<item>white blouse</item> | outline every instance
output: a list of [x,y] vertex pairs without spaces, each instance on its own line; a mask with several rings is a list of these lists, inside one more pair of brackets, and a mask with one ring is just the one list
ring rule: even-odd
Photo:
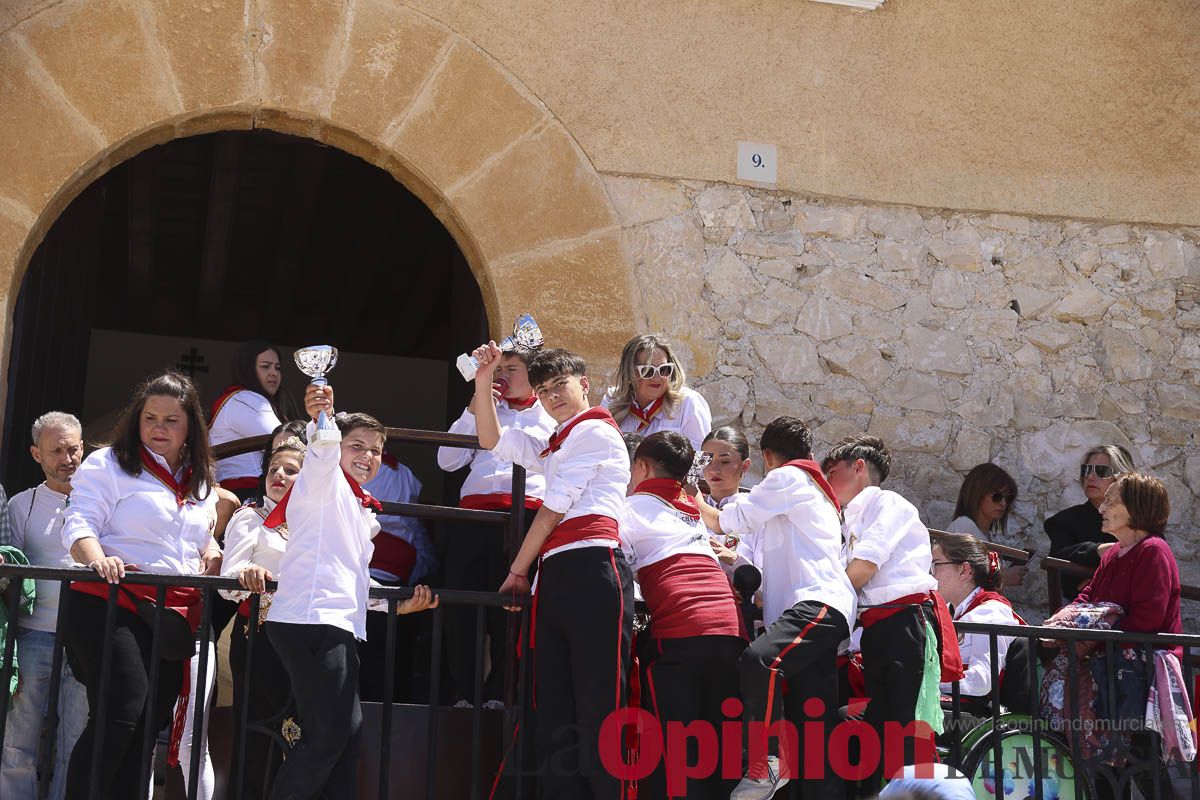
[[[959,648],[965,675],[959,684],[960,695],[975,697],[987,696],[991,690],[991,648],[988,634],[961,634]],[[985,601],[969,612],[964,613],[980,590],[976,588],[954,609],[953,620],[984,624],[1016,625],[1018,622],[1011,607],[996,600]],[[998,661],[997,674],[1005,668],[1007,652],[1015,637],[997,636],[997,647]],[[947,694],[951,693],[951,683],[941,683],[940,691]]]
[[[217,493],[210,490],[202,501],[191,497],[180,507],[172,490],[144,469],[136,476],[127,474],[108,446],[88,455],[72,479],[71,503],[62,532],[62,544],[69,551],[75,542],[87,538],[97,538],[106,556],[118,556],[128,565],[135,565],[140,571],[192,576],[200,572],[200,557],[211,544],[215,548],[212,538],[216,523]],[[169,469],[164,459],[146,450],[165,469]],[[205,494],[205,488],[201,484],[196,493]]]
[[[263,567],[274,577],[278,578],[281,561],[287,546],[287,540],[284,533],[274,528],[268,528],[263,524],[266,517],[277,504],[267,497],[263,508],[243,507],[235,511],[226,528],[224,556],[221,573],[223,577],[238,578],[245,569],[251,566]],[[231,591],[223,590],[219,593],[229,600],[240,601],[248,597],[250,593],[246,591]]]
[[[460,497],[511,493],[513,462],[500,458],[491,451],[443,446],[438,449],[437,458],[439,466],[445,471],[452,472],[469,465],[470,471],[461,489]],[[503,400],[496,408],[500,427],[527,430],[540,439],[548,439],[557,424],[538,402],[522,412],[511,408]],[[448,433],[477,436],[475,414],[465,409],[460,417],[450,426]],[[545,493],[545,477],[538,472],[528,471],[526,477],[525,496],[541,499]]]
[[[250,390],[242,390],[227,398],[210,426],[210,442],[213,446],[241,439],[272,433],[281,422],[267,398],[258,392]],[[218,482],[235,478],[257,477],[261,475],[261,450],[219,460],[216,465],[216,477]]]
[[[712,416],[708,403],[699,392],[685,386],[681,388],[682,396],[672,415],[668,416],[665,410],[655,415],[645,430],[639,432],[644,436],[661,431],[674,431],[680,433],[689,439],[695,449],[700,450],[704,439],[712,430]],[[638,432],[639,419],[629,412],[624,419],[618,422],[622,432],[631,433]],[[612,398],[607,392],[601,400],[602,407],[609,408]]]
[[914,506],[897,493],[868,485],[846,504],[844,511],[845,522],[843,528],[848,544],[848,558],[864,560],[874,565],[878,570],[859,590],[859,602],[865,606],[881,605],[905,596],[937,589],[937,580],[930,574],[932,555],[929,534]]

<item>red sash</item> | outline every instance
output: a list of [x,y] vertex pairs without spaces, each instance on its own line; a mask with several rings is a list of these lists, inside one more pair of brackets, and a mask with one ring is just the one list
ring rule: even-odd
[[863,627],[867,628],[906,609],[932,603],[935,619],[935,628],[939,638],[942,682],[960,681],[964,673],[956,632],[950,612],[940,593],[935,590],[929,592],[917,593],[894,599],[885,604],[861,610],[859,614],[859,620]]
[[387,531],[382,530],[373,540],[374,548],[369,567],[385,571],[395,576],[403,582],[407,582],[416,563],[417,557],[417,551],[409,542]]
[[[468,495],[460,498],[460,507],[465,509],[503,511],[511,510],[513,503],[512,493],[502,492],[489,494]],[[542,502],[540,498],[533,497],[526,495],[524,505],[527,510],[535,511],[541,508]]]
[[152,457],[143,444],[139,451],[141,462],[145,470],[158,480],[172,492],[180,508],[187,502],[191,488],[192,470],[190,466],[184,469],[182,482],[177,482],[173,476]]
[[[343,475],[356,498],[358,498],[364,508],[370,508],[377,512],[382,510],[382,504],[362,488],[360,484],[342,469]],[[295,485],[294,482],[263,523],[265,527],[274,528],[286,522],[286,510],[290,497],[291,492]]]
[[543,555],[550,550],[564,545],[588,539],[609,539],[620,542],[618,523],[613,518],[597,514],[590,514],[572,518],[559,524],[543,544],[539,555]]
[[[168,586],[166,592],[166,602],[164,607],[176,612],[186,619],[194,632],[198,630],[201,619],[202,603],[201,590],[189,587]],[[72,590],[107,600],[109,593],[109,583],[77,581],[70,584]],[[142,584],[123,584],[123,588],[139,598],[153,602],[157,602],[157,586]],[[133,600],[126,591],[118,591],[117,598],[118,606],[136,614],[137,608]]]
[[590,408],[573,419],[560,429],[554,432],[550,437],[548,447],[540,453],[540,457],[544,458],[559,450],[574,427],[585,420],[599,420],[610,425],[620,434],[621,430],[607,409],[598,406]]
[[696,499],[686,494],[680,482],[669,478],[651,478],[640,483],[634,490],[634,494],[646,494],[658,497],[670,504],[671,506],[696,520],[700,518],[699,508]]
[[211,428],[220,411],[228,400],[235,394],[241,391],[246,391],[245,387],[237,385],[230,385],[224,389],[214,402],[211,408],[207,426]]
[[812,460],[796,459],[785,463],[781,466],[790,466],[798,468],[808,474],[833,505],[840,518],[843,512],[835,492],[827,480],[818,463]]
[[997,601],[1010,608],[1014,617],[1020,625],[1028,624],[1015,611],[1010,601],[1000,593],[993,591],[980,589],[975,595],[972,601],[957,617],[961,618],[983,604],[990,601]]
[[635,401],[631,401],[629,407],[629,412],[639,421],[637,431],[639,433],[645,431],[651,423],[653,418],[662,408],[664,397],[659,397],[650,404],[644,409],[640,408]]

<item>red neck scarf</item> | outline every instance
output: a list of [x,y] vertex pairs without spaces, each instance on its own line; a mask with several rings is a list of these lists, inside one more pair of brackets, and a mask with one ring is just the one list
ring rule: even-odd
[[183,507],[191,490],[192,470],[190,466],[186,467],[183,473],[181,482],[176,480],[174,476],[156,460],[145,447],[141,445],[140,456],[143,468],[172,491],[179,507]]
[[[342,469],[342,473],[356,498],[360,501],[363,507],[372,509],[377,512],[382,510],[382,504],[368,492],[362,488],[360,484]],[[291,492],[295,484],[293,484],[264,521],[264,525],[269,528],[275,528],[286,522],[286,511]]]
[[[997,601],[1012,609],[1012,604],[1006,597],[995,591],[979,589],[970,603],[961,613],[955,616],[959,619],[983,604],[990,601]],[[1025,625],[1026,623],[1014,610],[1013,615],[1017,620],[1018,624]]]
[[665,501],[678,510],[697,520],[701,517],[696,499],[686,494],[680,482],[669,478],[652,478],[642,481],[635,489],[635,494],[646,494],[658,497]]
[[662,408],[664,397],[659,397],[652,402],[644,409],[640,408],[635,401],[630,401],[629,410],[634,417],[638,419],[638,425],[637,432],[641,433],[649,427],[653,418]]
[[532,407],[537,401],[537,394],[532,394],[525,399],[505,398],[504,399],[509,408],[518,411],[523,411]]
[[822,471],[819,464],[812,460],[798,459],[786,462],[783,466],[797,467],[807,473],[831,502],[840,516],[842,509],[834,491]]
[[231,385],[226,387],[213,403],[208,421],[208,428],[212,426],[219,413],[227,401],[235,394],[246,389],[238,385]]
[[551,435],[547,448],[541,452],[540,457],[544,458],[559,450],[573,428],[578,424],[586,420],[599,420],[612,426],[620,434],[620,429],[607,409],[597,406],[589,409],[577,416]]

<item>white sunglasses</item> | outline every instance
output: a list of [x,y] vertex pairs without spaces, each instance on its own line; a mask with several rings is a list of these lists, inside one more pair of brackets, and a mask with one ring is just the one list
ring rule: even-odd
[[660,376],[665,379],[670,379],[674,371],[674,365],[670,363],[666,363],[661,365],[649,365],[651,364],[636,365],[635,369],[638,375],[642,379],[650,379],[656,376]]

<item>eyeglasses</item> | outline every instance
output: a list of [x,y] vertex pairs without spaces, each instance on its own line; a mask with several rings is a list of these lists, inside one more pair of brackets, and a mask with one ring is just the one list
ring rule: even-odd
[[1002,492],[992,492],[990,496],[993,503],[998,503],[1003,502],[1009,505],[1015,499],[1015,495],[1009,494]]
[[673,376],[674,365],[669,363],[658,365],[649,365],[651,364],[636,365],[635,369],[638,375],[642,379],[650,379],[656,376],[660,376],[665,379],[669,379]]
[[940,565],[958,565],[967,562],[961,561],[931,561],[930,573],[932,574],[934,569],[935,568]]
[[1081,480],[1085,480],[1089,475],[1093,473],[1100,479],[1108,479],[1119,473],[1114,466],[1099,464],[1089,464],[1080,465],[1080,476]]

